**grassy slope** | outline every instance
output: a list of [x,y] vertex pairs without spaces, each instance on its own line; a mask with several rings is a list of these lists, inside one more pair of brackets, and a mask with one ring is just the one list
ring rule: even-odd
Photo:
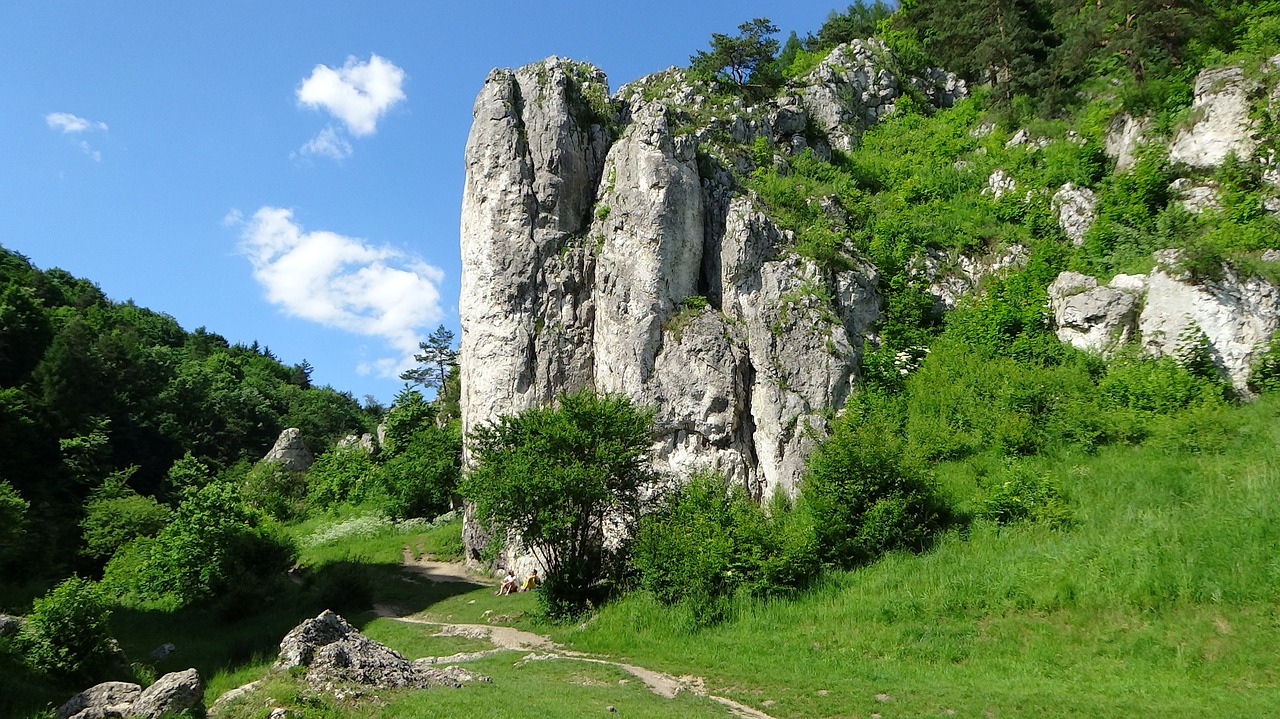
[[[1061,533],[1032,526],[999,528],[979,522],[964,536],[952,535],[924,556],[896,555],[861,570],[834,576],[800,600],[767,603],[743,601],[733,622],[694,633],[685,631],[680,612],[638,595],[605,609],[585,627],[559,629],[557,638],[583,650],[622,655],[667,671],[701,674],[734,697],[786,717],[937,716],[953,710],[964,716],[1190,716],[1206,713],[1263,717],[1280,705],[1280,680],[1274,668],[1274,648],[1280,638],[1280,561],[1275,553],[1280,541],[1280,402],[1271,399],[1233,411],[1239,424],[1232,440],[1217,455],[1190,454],[1158,446],[1108,449],[1096,455],[1037,460],[1061,481],[1075,509],[1075,527]],[[976,463],[939,466],[946,488],[959,497],[973,495]]]
[[[206,699],[265,674],[281,634],[322,605],[321,584],[345,572],[362,578],[371,598],[438,621],[484,622],[486,610],[580,648],[672,673],[704,676],[709,688],[782,717],[1019,716],[1266,716],[1280,703],[1280,680],[1273,665],[1280,634],[1280,449],[1280,398],[1268,398],[1223,416],[1230,437],[1212,453],[1192,453],[1167,442],[1025,461],[1057,478],[1068,497],[1076,522],[1065,532],[1027,525],[1001,528],[981,522],[949,536],[925,556],[897,554],[858,571],[833,575],[795,601],[741,601],[731,622],[694,632],[682,608],[661,607],[641,593],[609,606],[579,625],[537,625],[532,596],[494,597],[489,587],[408,581],[396,565],[402,545],[447,548],[457,527],[405,534],[386,529],[374,536],[351,536],[304,550],[311,583],[280,594],[253,616],[231,620],[212,611],[119,611],[112,625],[129,655],[136,658],[167,640],[179,645],[178,654],[153,666],[158,673],[195,665],[209,678]],[[306,697],[290,681],[271,683],[263,693],[307,716],[488,716],[500,705],[514,716],[572,717],[614,706],[630,716],[728,716],[724,708],[694,697],[658,699],[612,668],[552,661],[517,665],[520,655],[506,652],[471,665],[495,680],[460,691],[379,694],[386,706],[350,705]],[[344,614],[366,632],[411,657],[446,654],[479,646],[466,639],[431,637],[429,627],[381,619],[352,605]],[[971,460],[937,465],[941,485],[961,504],[973,496],[991,461]],[[300,538],[353,518],[342,515],[298,526]],[[267,698],[233,715],[250,716]]]

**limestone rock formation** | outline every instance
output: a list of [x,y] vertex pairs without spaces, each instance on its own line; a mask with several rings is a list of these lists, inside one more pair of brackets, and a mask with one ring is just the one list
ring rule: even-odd
[[1068,181],[1052,196],[1051,205],[1057,217],[1059,225],[1073,245],[1078,247],[1084,245],[1084,236],[1096,220],[1096,195],[1090,188],[1078,187]]
[[1250,84],[1246,79],[1242,68],[1234,66],[1202,70],[1197,77],[1190,124],[1175,134],[1169,148],[1169,159],[1198,167],[1212,167],[1220,165],[1232,151],[1241,159],[1249,159],[1256,148],[1256,141],[1252,136],[1253,122],[1250,117]]
[[[825,418],[844,402],[852,386],[864,339],[873,333],[881,311],[875,271],[851,255],[845,267],[825,267],[793,253],[794,237],[778,228],[733,177],[754,170],[756,140],[782,154],[853,147],[864,130],[890,111],[903,90],[915,86],[940,107],[966,95],[965,83],[938,69],[910,79],[894,75],[883,44],[860,40],[836,48],[816,69],[758,107],[714,92],[703,81],[675,68],[638,80],[609,97],[604,75],[594,67],[554,57],[520,69],[492,71],[477,98],[466,153],[467,174],[462,208],[462,410],[464,429],[550,401],[563,392],[585,388],[620,393],[656,410],[658,436],[651,455],[656,469],[679,475],[704,467],[725,473],[759,496],[795,491],[809,450],[825,433]],[[482,531],[468,523],[468,545],[484,540]]]
[[1136,162],[1139,146],[1151,140],[1152,123],[1150,119],[1145,117],[1136,118],[1127,114],[1121,114],[1113,120],[1104,143],[1104,152],[1116,161],[1116,172],[1123,172],[1131,169]]
[[196,669],[166,674],[144,690],[138,684],[114,681],[101,683],[78,694],[55,711],[55,719],[102,719],[106,717],[139,717],[145,719],[158,719],[162,716],[176,714],[199,706],[203,692],[203,683]]
[[992,172],[988,179],[987,187],[983,189],[983,194],[989,194],[995,199],[1000,199],[1005,193],[1015,191],[1017,187],[1016,179],[1009,173],[1003,169],[998,168]]
[[1188,178],[1178,178],[1170,184],[1170,194],[1187,212],[1199,213],[1220,208],[1219,189],[1216,183],[1209,181],[1198,182]]
[[100,719],[104,717],[123,717],[130,716],[129,711],[143,689],[137,684],[126,682],[112,681],[98,684],[75,695],[55,711],[55,719]]
[[1138,302],[1143,285],[1141,279],[1123,275],[1119,276],[1109,285],[1099,285],[1096,278],[1078,273],[1068,271],[1060,274],[1048,288],[1049,303],[1053,314],[1058,338],[1077,347],[1102,354],[1106,354],[1120,344],[1131,338],[1136,326]]
[[0,614],[0,637],[6,637],[16,635],[20,630],[22,626],[22,619],[16,616]]
[[809,113],[829,140],[832,147],[847,151],[856,146],[862,133],[893,110],[905,84],[921,89],[935,106],[948,107],[968,94],[963,80],[938,68],[929,69],[922,77],[901,79],[892,72],[887,56],[889,51],[879,39],[853,41],[835,48],[819,65],[801,80],[798,92]]
[[934,297],[939,312],[954,309],[959,298],[976,291],[988,277],[995,276],[1009,268],[1023,265],[1029,257],[1029,248],[1015,243],[1000,252],[987,255],[971,255],[932,249],[920,258],[920,265],[914,272],[928,283],[928,292]]
[[352,434],[347,436],[338,441],[336,447],[340,449],[349,449],[359,448],[367,454],[373,454],[378,446],[375,442],[374,435],[370,433],[365,433],[359,436]]
[[165,715],[175,714],[198,705],[203,697],[204,685],[196,669],[192,668],[181,672],[174,672],[164,675],[153,684],[142,691],[126,716],[157,719]]
[[301,430],[293,427],[283,430],[273,446],[263,458],[262,462],[276,463],[290,471],[307,471],[315,459],[302,438]]
[[1095,278],[1064,271],[1049,288],[1049,302],[1059,338],[1085,350],[1106,353],[1125,341],[1136,341],[1152,356],[1180,356],[1190,334],[1203,332],[1216,364],[1238,392],[1248,395],[1247,381],[1254,359],[1280,328],[1280,288],[1261,278],[1244,276],[1225,266],[1219,279],[1195,278],[1180,268],[1180,257],[1176,249],[1156,252],[1156,267],[1146,276],[1117,275],[1107,286],[1099,286]]
[[280,643],[280,654],[272,669],[278,671],[305,666],[305,680],[314,688],[330,688],[337,684],[358,684],[383,688],[396,687],[427,688],[437,686],[460,687],[460,683],[444,670],[438,670],[416,664],[390,648],[363,635],[337,614],[327,610],[313,619],[306,620],[288,633]]

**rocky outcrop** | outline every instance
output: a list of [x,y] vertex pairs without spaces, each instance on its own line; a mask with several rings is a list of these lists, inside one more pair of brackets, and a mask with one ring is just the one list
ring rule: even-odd
[[281,642],[279,656],[272,671],[282,671],[301,666],[306,681],[312,688],[328,690],[343,684],[357,684],[382,688],[406,687],[427,688],[438,686],[461,687],[460,683],[449,674],[447,668],[442,670],[414,663],[390,648],[363,635],[337,614],[327,610],[313,619],[306,620],[288,633]]
[[275,463],[290,471],[306,471],[315,460],[302,437],[301,430],[293,427],[283,430],[273,446],[263,458],[262,462]]
[[0,637],[7,637],[16,635],[22,627],[22,619],[16,616],[0,614]]
[[175,714],[199,705],[203,695],[204,685],[196,669],[192,668],[187,670],[164,675],[153,684],[142,691],[130,709],[127,716],[149,719],[158,719],[162,716]]
[[799,82],[798,93],[810,115],[828,139],[832,147],[847,151],[856,146],[863,132],[895,109],[895,104],[906,86],[918,87],[935,106],[948,107],[967,95],[966,83],[953,74],[935,67],[916,78],[899,78],[891,69],[886,46],[877,39],[853,41],[835,48],[822,62]]
[[340,440],[335,446],[339,449],[353,449],[358,448],[367,454],[371,455],[375,453],[378,445],[375,441],[373,433],[365,433],[358,436],[354,434],[348,435]]
[[1084,236],[1096,220],[1096,194],[1089,188],[1076,186],[1068,181],[1051,197],[1051,206],[1063,231],[1074,246],[1078,247],[1084,245]]
[[176,714],[200,706],[204,686],[196,669],[166,674],[145,690],[137,684],[125,682],[104,682],[78,694],[55,711],[55,719],[102,719],[108,717],[136,717],[144,719],[158,719],[162,716]]
[[1137,342],[1149,355],[1179,357],[1191,337],[1203,333],[1214,362],[1239,393],[1248,395],[1247,383],[1254,359],[1280,328],[1280,288],[1261,278],[1244,276],[1225,266],[1219,279],[1195,278],[1180,267],[1180,257],[1176,249],[1156,252],[1156,267],[1146,276],[1118,275],[1107,286],[1099,286],[1095,278],[1064,271],[1049,288],[1049,302],[1059,338],[1085,350],[1107,353],[1125,341]]
[[988,179],[987,187],[982,190],[983,194],[991,195],[994,199],[998,200],[1006,193],[1016,191],[1017,185],[1015,178],[1009,173],[1003,169],[999,168],[992,172]]
[[1170,193],[1174,200],[1189,212],[1196,213],[1219,209],[1221,205],[1218,184],[1211,181],[1202,181],[1198,182],[1189,178],[1180,178],[1173,181],[1170,186]]
[[[464,429],[547,402],[562,392],[585,388],[620,393],[656,410],[655,468],[681,477],[702,467],[725,473],[759,496],[795,492],[809,450],[825,434],[825,418],[842,405],[852,385],[864,339],[872,334],[881,310],[875,273],[849,250],[839,266],[823,266],[793,253],[795,238],[775,225],[733,177],[754,170],[759,140],[779,154],[853,147],[864,130],[891,111],[901,93],[913,86],[940,107],[966,95],[965,83],[937,69],[911,79],[893,74],[884,45],[861,40],[835,49],[810,73],[758,107],[720,93],[676,68],[643,78],[608,98],[604,75],[591,66],[553,58],[516,70],[491,71],[477,99],[467,149],[462,218],[462,410]],[[466,538],[471,547],[488,538],[469,521]]]
[[603,74],[590,66],[554,58],[516,70],[493,70],[477,98],[465,153],[466,171],[461,219],[462,251],[462,288],[459,307],[462,320],[461,353],[464,358],[462,396],[464,432],[475,424],[549,401],[558,392],[590,385],[593,362],[591,342],[595,303],[588,289],[594,285],[594,240],[587,235],[607,150],[612,140],[604,105],[588,100],[608,96]]
[[1138,303],[1144,285],[1142,279],[1124,275],[1118,276],[1108,285],[1099,285],[1097,278],[1070,271],[1060,274],[1048,288],[1049,305],[1052,311],[1057,335],[1060,340],[1085,350],[1105,354],[1132,337],[1136,328]]
[[1280,289],[1265,279],[1245,276],[1229,267],[1224,267],[1220,277],[1215,279],[1196,279],[1180,267],[1180,257],[1175,249],[1156,253],[1157,265],[1146,279],[1146,294],[1138,328],[1146,351],[1157,356],[1175,356],[1185,343],[1188,332],[1202,332],[1207,339],[1215,362],[1238,391],[1248,395],[1247,382],[1254,358],[1280,328]]
[[1203,70],[1197,76],[1190,123],[1175,134],[1169,147],[1169,159],[1196,167],[1214,167],[1221,164],[1229,154],[1234,153],[1241,159],[1249,159],[1258,145],[1252,135],[1254,123],[1250,117],[1250,86],[1241,67],[1223,67]]
[[987,278],[998,275],[1007,269],[1024,265],[1029,256],[1029,250],[1025,245],[1013,244],[999,251],[985,255],[972,255],[935,249],[928,250],[920,259],[919,265],[914,270],[915,276],[921,278],[928,286],[927,290],[935,299],[938,312],[953,310],[959,299],[978,290]]
[[142,691],[140,685],[127,682],[112,681],[98,684],[77,694],[56,710],[54,714],[55,719],[100,719],[104,717],[125,717],[130,716],[129,710]]
[[1118,173],[1131,169],[1138,159],[1138,151],[1141,146],[1152,139],[1150,135],[1153,126],[1151,120],[1145,117],[1136,118],[1127,114],[1121,114],[1112,121],[1104,142],[1104,152],[1116,162],[1115,168]]

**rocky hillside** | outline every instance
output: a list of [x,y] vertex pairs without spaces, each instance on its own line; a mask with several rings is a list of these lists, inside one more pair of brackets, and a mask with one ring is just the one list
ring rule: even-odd
[[881,309],[875,268],[861,261],[846,268],[827,267],[794,251],[795,237],[777,226],[737,179],[756,168],[756,148],[830,158],[833,148],[851,148],[865,128],[892,111],[905,86],[917,88],[940,107],[966,95],[964,83],[938,69],[922,77],[898,77],[887,68],[884,47],[872,41],[842,45],[804,79],[773,100],[757,105],[717,95],[705,84],[674,68],[627,85],[611,96],[603,72],[591,66],[554,57],[520,69],[492,71],[475,104],[475,120],[466,149],[467,175],[462,214],[463,417],[466,427],[549,401],[559,393],[585,387],[623,394],[658,410],[659,441],[654,453],[659,468],[681,473],[704,467],[727,473],[759,496],[794,492],[805,458],[834,408],[840,408],[855,382],[861,348],[874,335]]
[[[653,455],[658,468],[683,475],[699,467],[717,470],[742,483],[757,497],[795,493],[806,458],[858,382],[864,352],[879,346],[885,307],[883,270],[847,242],[833,258],[809,253],[745,181],[758,167],[787,173],[787,159],[805,154],[822,162],[858,147],[863,133],[894,111],[903,98],[945,109],[968,95],[965,83],[941,69],[903,76],[885,46],[873,40],[842,44],[806,75],[785,85],[774,98],[754,104],[673,67],[611,93],[599,68],[555,57],[519,69],[492,71],[479,95],[466,152],[467,175],[462,215],[462,412],[466,428],[549,401],[559,393],[584,387],[623,394],[656,409],[659,438]],[[1277,286],[1262,276],[1219,264],[1204,271],[1174,248],[1147,260],[1150,272],[1102,278],[1066,270],[1052,285],[1044,312],[1063,341],[1103,355],[1128,342],[1154,355],[1175,354],[1190,341],[1205,341],[1216,367],[1244,394],[1253,359],[1280,326]],[[1002,144],[1034,167],[1054,147],[1095,148],[1122,174],[1155,150],[1178,177],[1165,191],[1189,213],[1215,211],[1225,190],[1211,177],[1224,162],[1263,163],[1268,211],[1275,211],[1280,172],[1273,167],[1261,108],[1280,106],[1270,69],[1228,67],[1204,70],[1196,81],[1194,106],[1182,124],[1163,135],[1150,118],[1117,115],[1101,137],[1043,137],[1022,128]],[[985,279],[1027,262],[1028,246],[1005,240],[974,251],[924,246],[909,259],[910,273],[943,312],[982,286]],[[1095,190],[1070,183],[1052,187],[1024,186],[1019,167],[998,167],[983,177],[991,203],[1050,205],[1064,244],[1083,247],[1098,213]],[[953,172],[971,172],[991,157],[984,146],[955,161]],[[834,224],[851,224],[836,198],[816,199]],[[981,121],[968,134],[981,139],[996,127]],[[1262,267],[1277,259],[1272,252],[1257,258]]]

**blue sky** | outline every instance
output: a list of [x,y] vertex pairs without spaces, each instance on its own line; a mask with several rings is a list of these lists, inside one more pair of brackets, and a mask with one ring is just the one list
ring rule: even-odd
[[28,256],[40,268],[58,267],[96,281],[108,296],[172,314],[188,331],[202,325],[234,342],[260,341],[287,363],[311,362],[315,382],[388,402],[404,383],[394,377],[408,351],[440,323],[456,332],[459,279],[458,219],[463,179],[462,157],[474,98],[490,68],[519,66],[554,54],[593,62],[607,73],[612,88],[675,64],[687,64],[690,53],[707,46],[711,32],[734,33],[739,22],[769,16],[787,34],[813,32],[840,2],[724,0],[609,2],[342,3],[324,2],[14,2],[0,5],[0,158],[0,245]]

